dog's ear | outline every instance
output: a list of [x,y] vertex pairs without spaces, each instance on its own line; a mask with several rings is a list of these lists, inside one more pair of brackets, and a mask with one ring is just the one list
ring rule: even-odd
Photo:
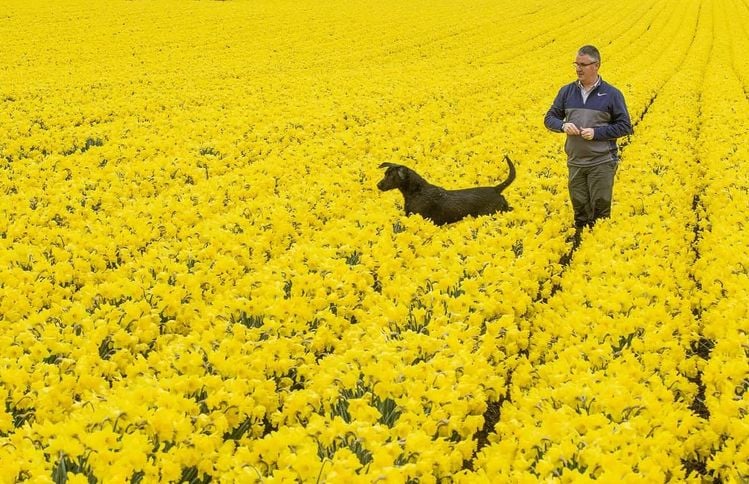
[[378,168],[388,168],[401,166],[396,164],[388,162],[384,162],[378,166],[380,167]]

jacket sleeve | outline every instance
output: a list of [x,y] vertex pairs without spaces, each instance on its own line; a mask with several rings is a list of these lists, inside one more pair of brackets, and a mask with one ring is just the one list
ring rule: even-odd
[[633,130],[629,114],[626,105],[624,97],[621,92],[615,91],[611,108],[611,120],[608,125],[595,128],[594,140],[610,140],[633,134]]
[[544,124],[547,129],[557,132],[563,132],[562,127],[565,117],[564,101],[565,95],[564,96],[565,88],[561,88],[552,105],[545,115]]

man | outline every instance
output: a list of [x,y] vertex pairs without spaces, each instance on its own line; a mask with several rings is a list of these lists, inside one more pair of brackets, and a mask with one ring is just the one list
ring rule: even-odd
[[580,48],[573,64],[577,74],[577,80],[561,88],[545,117],[544,124],[549,130],[567,134],[565,148],[569,173],[568,184],[570,197],[573,209],[577,243],[583,227],[592,227],[597,219],[610,217],[614,177],[619,161],[616,139],[633,133],[630,119],[622,92],[602,80],[598,73],[601,62],[600,52],[593,46],[587,45]]

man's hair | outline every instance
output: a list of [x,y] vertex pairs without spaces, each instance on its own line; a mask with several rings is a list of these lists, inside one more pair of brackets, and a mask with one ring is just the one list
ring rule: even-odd
[[596,62],[600,64],[601,60],[600,52],[595,46],[589,45],[585,45],[578,50],[578,55],[586,55],[592,58]]

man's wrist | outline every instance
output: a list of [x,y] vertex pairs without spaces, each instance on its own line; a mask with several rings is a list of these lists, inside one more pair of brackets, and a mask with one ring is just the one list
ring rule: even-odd
[[563,122],[562,123],[560,130],[561,128],[561,132],[565,132],[565,124],[567,123]]

